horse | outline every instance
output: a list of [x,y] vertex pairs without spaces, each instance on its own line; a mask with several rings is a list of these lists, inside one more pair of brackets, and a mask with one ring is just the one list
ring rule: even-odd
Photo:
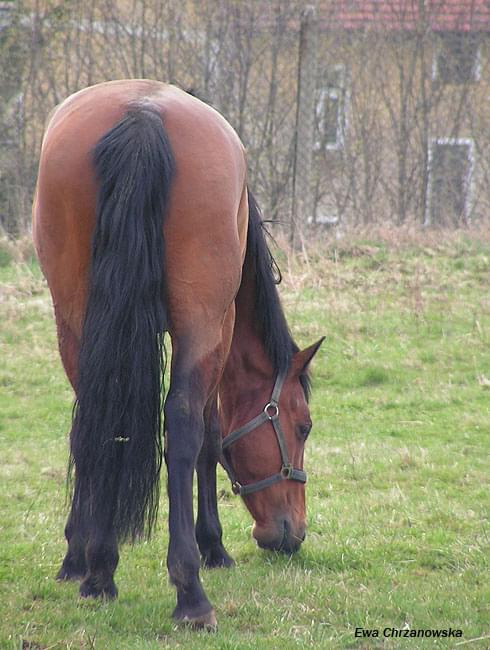
[[[168,572],[178,598],[172,617],[198,628],[216,626],[216,615],[199,579],[200,566],[227,567],[234,563],[223,546],[216,494],[216,467],[220,461],[231,476],[233,492],[241,495],[254,520],[253,534],[259,546],[291,553],[298,549],[305,536],[305,479],[302,450],[312,425],[308,407],[309,365],[322,340],[301,351],[292,339],[276,288],[273,261],[264,236],[261,213],[247,185],[246,154],[238,136],[225,119],[209,105],[174,86],[151,80],[121,80],[94,85],[69,96],[52,114],[43,139],[33,210],[33,240],[52,297],[61,360],[75,395],[70,441],[71,506],[65,529],[67,549],[57,580],[80,580],[80,597],[116,598],[118,592],[114,580],[119,544],[151,534],[158,513],[160,468],[165,459],[169,505]],[[167,332],[171,341],[170,383],[164,400],[163,379],[167,356],[164,339]],[[193,511],[193,477],[196,470],[198,485],[197,520]]]

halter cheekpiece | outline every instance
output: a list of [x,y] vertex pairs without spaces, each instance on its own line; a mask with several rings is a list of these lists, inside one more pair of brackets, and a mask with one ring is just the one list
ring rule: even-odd
[[[263,489],[283,480],[292,480],[306,484],[307,477],[304,471],[293,467],[289,459],[285,437],[279,419],[279,400],[286,376],[288,371],[281,371],[277,376],[270,400],[265,406],[262,412],[247,423],[226,436],[222,442],[222,455],[221,462],[231,481],[233,493],[245,496]],[[225,450],[238,440],[267,421],[271,421],[278,443],[282,465],[279,472],[259,481],[245,485],[240,484],[236,477],[234,472],[224,455]]]

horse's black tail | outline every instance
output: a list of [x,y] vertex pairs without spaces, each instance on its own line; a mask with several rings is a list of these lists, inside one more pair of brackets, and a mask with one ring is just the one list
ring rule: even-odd
[[71,436],[71,464],[75,466],[74,513],[87,513],[94,523],[112,527],[118,539],[134,539],[144,533],[150,534],[158,510],[159,476],[162,459],[162,375],[164,368],[163,334],[168,323],[165,297],[163,223],[175,166],[171,148],[160,115],[149,106],[131,108],[119,122],[99,140],[94,151],[94,163],[98,184],[95,231],[93,237],[88,297],[82,335],[77,386],[77,399]]

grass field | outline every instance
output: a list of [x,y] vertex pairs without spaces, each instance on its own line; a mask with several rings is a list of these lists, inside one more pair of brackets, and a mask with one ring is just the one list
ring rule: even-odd
[[[295,337],[304,346],[324,334],[328,337],[315,362],[312,413],[315,425],[306,449],[309,534],[299,554],[291,558],[257,550],[251,538],[251,519],[220,472],[220,503],[225,542],[238,564],[233,569],[202,572],[205,588],[217,611],[219,626],[217,634],[195,633],[174,626],[170,619],[175,597],[166,574],[166,498],[162,497],[160,525],[152,542],[123,548],[116,578],[121,595],[116,603],[80,602],[76,584],[57,584],[53,579],[64,553],[65,475],[72,395],[59,363],[48,291],[34,262],[6,263],[0,270],[0,531],[0,648],[78,648],[218,648],[224,650],[256,648],[430,648],[447,647],[490,648],[489,512],[490,418],[490,244],[454,236],[449,243],[425,242],[398,244],[366,242],[318,250],[294,262],[278,255],[285,274],[281,293]],[[384,627],[417,629],[461,628],[464,637],[450,640],[383,638]],[[379,639],[356,638],[355,628],[380,629]]]

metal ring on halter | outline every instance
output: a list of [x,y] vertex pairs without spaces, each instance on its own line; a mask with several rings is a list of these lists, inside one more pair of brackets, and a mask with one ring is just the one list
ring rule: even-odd
[[[270,420],[274,420],[273,419],[278,417],[279,415],[279,406],[277,403],[273,402],[268,402],[264,408],[264,412],[268,418]],[[275,409],[275,412],[271,414],[269,413],[269,409]]]

